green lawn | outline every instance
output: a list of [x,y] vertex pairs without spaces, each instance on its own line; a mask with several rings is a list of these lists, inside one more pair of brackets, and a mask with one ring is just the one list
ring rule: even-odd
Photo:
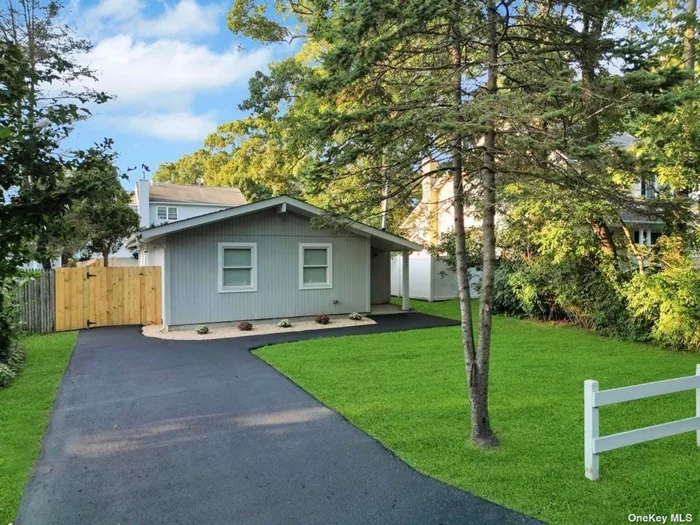
[[77,337],[76,331],[58,334],[27,337],[24,341],[27,353],[26,367],[21,374],[8,388],[0,390],[0,524],[5,525],[13,520],[17,511],[26,480],[39,454],[42,439],[61,379],[66,367]]
[[[498,316],[494,319],[491,370],[491,421],[503,444],[497,449],[485,451],[474,448],[469,442],[469,418],[459,327],[316,340],[273,346],[257,350],[257,354],[309,392],[375,438],[417,470],[501,504],[549,522],[562,524],[627,523],[628,513],[695,513],[695,521],[700,520],[700,452],[692,433],[604,453],[600,458],[601,478],[595,483],[584,478],[583,455],[583,380],[596,378],[603,389],[694,374],[700,355],[676,353],[646,345],[600,337],[576,328],[556,326]],[[695,392],[687,392],[601,408],[601,435],[695,415]],[[412,300],[412,306],[423,312],[458,318],[457,301],[430,304]]]

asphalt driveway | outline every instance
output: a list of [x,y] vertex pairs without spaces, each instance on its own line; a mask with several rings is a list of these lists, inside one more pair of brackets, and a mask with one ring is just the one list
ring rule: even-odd
[[[267,524],[478,524],[536,523],[526,517],[417,473],[373,440],[249,352],[250,348],[279,341],[331,335],[329,331],[250,337],[232,340],[176,341],[145,338],[135,326],[83,330],[62,383],[34,476],[26,487],[16,524],[26,525],[51,524]],[[354,332],[405,329],[410,322],[417,326],[452,322],[417,314],[387,317],[376,326],[353,328]]]

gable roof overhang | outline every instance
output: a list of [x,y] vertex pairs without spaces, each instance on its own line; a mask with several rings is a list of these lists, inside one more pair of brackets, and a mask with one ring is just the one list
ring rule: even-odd
[[[270,209],[277,208],[279,213],[293,212],[303,216],[312,217],[321,216],[325,214],[324,210],[300,200],[284,195],[278,197],[226,209],[146,229],[136,234],[136,238],[142,243],[150,243],[167,235],[251,214]],[[341,223],[345,230],[370,239],[372,247],[387,251],[418,251],[423,250],[423,246],[398,236],[350,219],[342,219]]]

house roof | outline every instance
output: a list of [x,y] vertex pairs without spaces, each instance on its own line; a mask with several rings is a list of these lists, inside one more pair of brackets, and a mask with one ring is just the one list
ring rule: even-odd
[[[164,183],[154,183],[152,182],[149,187],[149,202],[177,203],[186,203],[227,206],[238,206],[248,203],[239,188],[223,187],[216,187],[197,185],[187,185]],[[132,195],[132,203],[135,203],[135,195]]]
[[[321,216],[327,213],[322,209],[297,199],[285,195],[269,199],[222,210],[146,229],[136,234],[136,238],[145,243],[151,242],[170,234],[247,215],[269,209],[277,208],[279,213],[284,213],[291,211],[308,217]],[[406,251],[422,250],[423,246],[398,236],[350,219],[342,219],[345,229],[357,234],[371,239],[371,246],[388,251]]]

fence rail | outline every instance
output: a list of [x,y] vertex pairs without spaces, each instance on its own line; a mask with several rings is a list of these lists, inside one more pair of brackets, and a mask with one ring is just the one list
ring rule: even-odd
[[[697,431],[696,443],[700,448],[700,363],[696,368],[696,375],[692,376],[614,389],[599,392],[599,382],[587,379],[584,383],[584,449],[585,475],[588,479],[597,480],[599,476],[599,454],[615,449],[692,431]],[[689,390],[696,390],[696,416],[685,419],[601,437],[599,433],[599,408],[603,406]]]
[[54,275],[53,271],[47,270],[42,270],[40,275],[37,279],[27,280],[18,286],[15,293],[15,298],[17,306],[16,321],[22,324],[26,330],[32,333],[49,333],[54,330],[55,322],[55,298]]

